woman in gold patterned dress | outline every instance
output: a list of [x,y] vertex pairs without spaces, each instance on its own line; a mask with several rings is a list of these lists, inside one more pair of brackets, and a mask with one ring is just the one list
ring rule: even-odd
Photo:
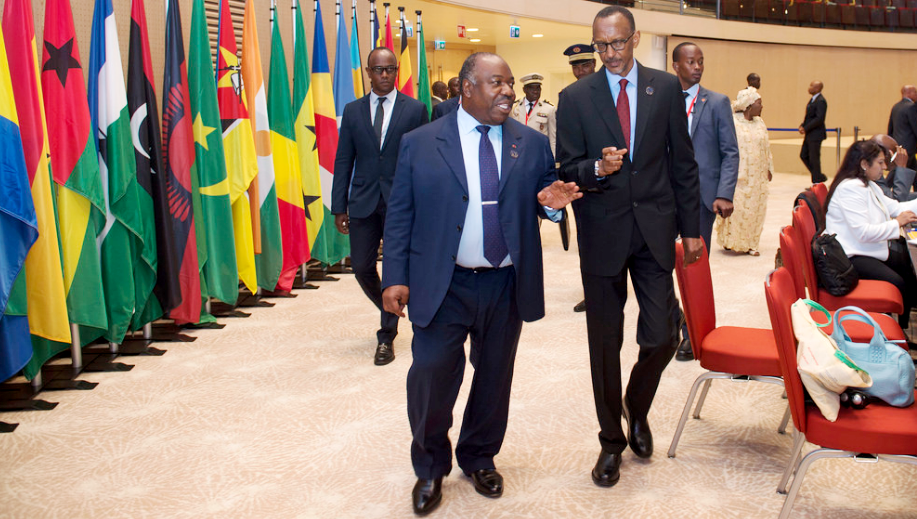
[[761,97],[753,86],[739,92],[733,106],[740,161],[738,177],[733,200],[735,210],[729,218],[716,217],[717,244],[727,249],[755,256],[759,256],[758,247],[764,224],[769,189],[768,184],[772,177],[773,163],[766,126],[760,115],[763,107]]

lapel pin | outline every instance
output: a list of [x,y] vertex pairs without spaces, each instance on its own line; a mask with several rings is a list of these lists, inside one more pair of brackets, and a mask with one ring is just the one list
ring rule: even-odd
[[702,103],[705,103],[707,99],[708,98],[702,98]]
[[513,159],[518,158],[518,152],[514,149],[512,149],[510,155]]
[[654,89],[652,86],[648,86],[645,90],[645,93],[650,96],[654,94]]

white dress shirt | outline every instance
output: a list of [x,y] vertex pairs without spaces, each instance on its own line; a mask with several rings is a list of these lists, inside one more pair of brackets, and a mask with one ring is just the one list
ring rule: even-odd
[[834,234],[848,256],[868,256],[884,261],[888,259],[888,240],[896,239],[899,235],[899,226],[895,217],[905,210],[917,211],[917,200],[902,203],[885,196],[880,187],[872,181],[865,185],[858,179],[848,179],[841,182],[835,190],[830,201],[826,215],[826,233]]
[[370,117],[371,123],[375,124],[375,116],[378,104],[378,98],[383,97],[387,100],[383,103],[384,115],[382,130],[382,137],[380,141],[380,149],[384,144],[388,128],[396,99],[398,93],[397,89],[394,89],[385,96],[379,96],[373,91],[370,92]]
[[[457,112],[458,127],[467,182],[469,199],[456,260],[456,264],[465,268],[488,267],[492,266],[484,255],[482,201],[480,175],[479,148],[482,134],[475,128],[481,124],[460,105]],[[490,126],[488,137],[493,147],[496,159],[498,174],[502,174],[502,126]],[[499,266],[504,267],[512,264],[508,253]]]

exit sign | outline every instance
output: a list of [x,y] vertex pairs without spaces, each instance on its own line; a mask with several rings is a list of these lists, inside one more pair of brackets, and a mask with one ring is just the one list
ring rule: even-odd
[[510,28],[510,38],[519,38],[521,30],[519,26],[511,25]]
[[462,25],[457,25],[457,29],[458,37],[461,38],[465,38],[466,36],[466,26]]
[[435,50],[445,50],[446,46],[446,42],[445,41],[441,41],[435,40],[434,42],[434,46]]

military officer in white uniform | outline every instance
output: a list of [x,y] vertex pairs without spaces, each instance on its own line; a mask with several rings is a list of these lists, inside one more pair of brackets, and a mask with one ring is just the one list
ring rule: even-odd
[[512,117],[523,124],[540,132],[549,138],[551,149],[556,155],[555,143],[556,139],[556,121],[555,106],[546,101],[541,101],[542,84],[544,77],[536,72],[522,77],[520,80],[523,86],[524,98],[515,103],[512,112]]

